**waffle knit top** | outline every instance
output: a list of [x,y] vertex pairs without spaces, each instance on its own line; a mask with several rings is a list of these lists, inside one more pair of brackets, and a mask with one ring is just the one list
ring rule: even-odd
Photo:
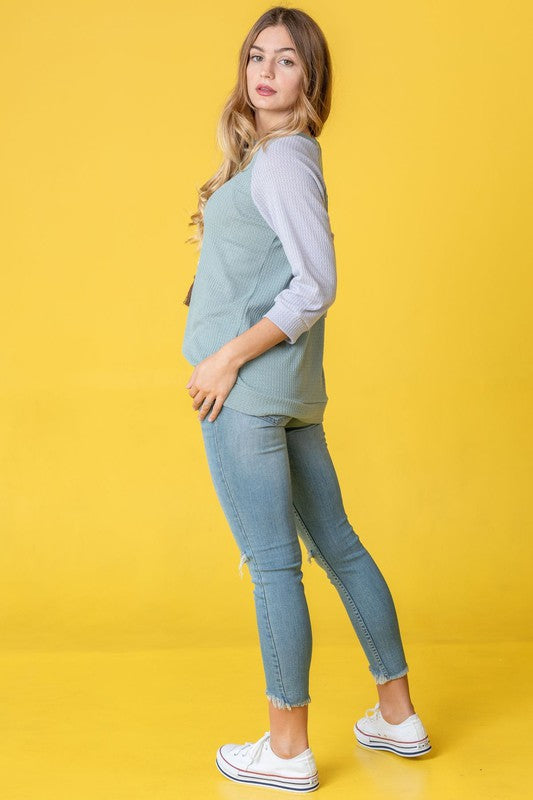
[[307,134],[299,133],[276,138],[257,150],[248,165],[212,193],[204,208],[204,234],[189,305],[182,346],[182,354],[193,367],[266,316],[286,334],[286,338],[240,367],[236,381],[224,402],[226,406],[251,415],[290,415],[307,424],[322,421],[327,400],[323,362],[325,317],[337,294],[336,260],[328,212],[328,198],[322,170],[322,156],[319,141]]

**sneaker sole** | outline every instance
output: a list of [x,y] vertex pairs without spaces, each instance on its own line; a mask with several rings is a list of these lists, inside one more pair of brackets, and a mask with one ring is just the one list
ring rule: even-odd
[[305,793],[314,791],[319,787],[318,772],[311,776],[298,778],[277,776],[274,774],[267,774],[263,777],[259,774],[255,773],[251,773],[235,768],[222,758],[218,750],[215,763],[217,767],[222,774],[229,779],[235,782],[292,792]]
[[404,757],[418,757],[430,751],[432,747],[427,736],[423,739],[412,742],[404,742],[386,737],[378,737],[364,734],[354,726],[354,734],[357,741],[362,747],[372,750],[383,750],[391,752]]

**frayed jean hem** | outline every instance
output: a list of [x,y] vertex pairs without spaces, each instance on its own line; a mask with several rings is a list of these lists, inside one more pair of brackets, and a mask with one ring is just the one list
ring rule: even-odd
[[386,676],[380,673],[376,673],[372,668],[369,668],[375,680],[376,684],[383,684],[398,678],[405,676],[409,672],[409,667],[407,666],[398,673],[393,675]]
[[295,703],[289,703],[273,695],[267,691],[266,694],[267,697],[274,707],[280,709],[292,710],[292,708],[307,705],[312,701],[309,695],[304,701]]

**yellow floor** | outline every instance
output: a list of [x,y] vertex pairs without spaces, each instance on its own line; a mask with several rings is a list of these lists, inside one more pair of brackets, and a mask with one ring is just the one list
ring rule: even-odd
[[[255,741],[269,726],[258,645],[238,648],[127,652],[5,653],[0,656],[2,800],[111,800],[178,799],[288,797],[286,791],[235,785],[219,773],[214,762],[217,745],[231,741]],[[386,752],[364,750],[354,741],[352,723],[377,701],[377,692],[358,645],[325,646],[315,642],[311,677],[310,740],[319,769],[320,787],[312,796],[327,798],[417,799],[504,800],[527,797],[532,791],[529,727],[532,719],[530,690],[532,643],[406,645],[412,700],[429,733],[434,750],[419,759],[405,759]]]

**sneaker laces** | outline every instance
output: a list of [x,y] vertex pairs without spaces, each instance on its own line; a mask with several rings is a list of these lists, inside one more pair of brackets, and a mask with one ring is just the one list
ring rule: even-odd
[[400,723],[390,723],[385,719],[381,713],[379,706],[381,706],[379,700],[374,707],[367,709],[365,713],[365,717],[372,719],[380,719],[388,725],[392,725],[396,727],[404,722],[406,722],[410,717],[407,718]]
[[365,711],[365,716],[369,718],[374,719],[379,718],[379,716],[381,716],[379,709],[379,704],[380,706],[379,700],[375,705],[374,707],[370,708]]
[[248,756],[247,767],[251,764],[261,752],[266,742],[270,737],[270,731],[266,731],[256,742],[247,742],[239,748],[238,752],[242,755],[247,751]]

